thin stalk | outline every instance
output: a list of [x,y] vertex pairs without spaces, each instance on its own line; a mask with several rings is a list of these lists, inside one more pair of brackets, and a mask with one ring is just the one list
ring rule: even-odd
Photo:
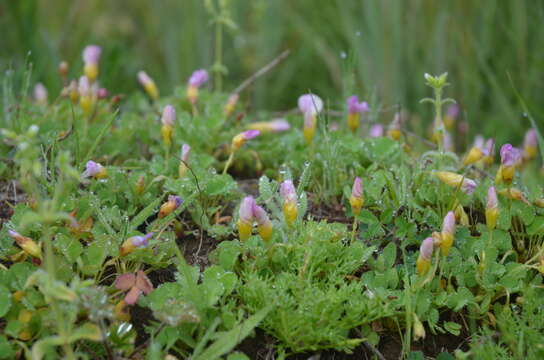
[[234,151],[232,151],[227,161],[223,170],[222,174],[225,175],[233,160],[234,156]]
[[215,25],[215,58],[216,56],[215,63],[216,70],[215,79],[215,88],[216,92],[221,92],[222,86],[222,39],[223,35],[222,26],[222,21],[218,18]]

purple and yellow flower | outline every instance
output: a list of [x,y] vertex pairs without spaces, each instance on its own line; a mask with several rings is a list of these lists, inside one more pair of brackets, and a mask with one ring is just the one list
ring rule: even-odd
[[238,93],[234,93],[230,95],[224,108],[224,115],[227,117],[231,115],[234,110],[239,99],[239,95]]
[[275,119],[270,121],[264,122],[255,122],[248,125],[248,128],[252,130],[257,130],[263,133],[274,133],[286,131],[290,129],[290,125],[284,118]]
[[397,141],[400,139],[401,135],[401,113],[397,112],[389,126],[387,133],[388,137],[389,137],[394,140]]
[[483,149],[484,145],[484,141],[483,137],[479,136],[476,137],[475,143],[464,158],[463,163],[466,166],[473,164],[479,161],[484,157],[484,153]]
[[353,184],[352,188],[352,192],[350,197],[349,200],[352,210],[352,212],[355,216],[359,215],[362,207],[364,203],[364,198],[362,188],[362,181],[360,177],[356,177]]
[[17,232],[13,230],[8,230],[9,236],[16,242],[18,246],[22,248],[25,253],[37,258],[41,259],[41,249],[39,245],[30,238],[22,235]]
[[190,150],[191,152],[191,148],[188,144],[184,144],[182,145],[181,154],[181,160],[178,169],[178,173],[180,178],[186,177],[185,176],[187,169],[187,164],[189,160]]
[[506,197],[512,200],[517,200],[522,201],[528,205],[532,205],[530,203],[519,189],[512,187],[508,187],[510,188],[503,189],[499,191],[499,194]]
[[295,188],[291,180],[286,180],[281,183],[280,188],[280,194],[282,198],[283,202],[283,211],[284,217],[288,226],[292,226],[296,220],[298,211],[297,204],[297,196]]
[[162,125],[161,129],[161,133],[164,144],[168,147],[171,145],[172,139],[172,132],[173,128],[176,118],[176,112],[175,108],[171,105],[166,105],[163,110],[161,121]]
[[422,243],[420,247],[420,252],[416,264],[417,274],[422,275],[426,274],[430,269],[433,251],[434,249],[434,239],[431,237],[427,237]]
[[144,89],[145,91],[152,100],[157,100],[159,97],[159,91],[155,83],[151,77],[144,71],[139,71],[137,75],[138,79],[139,82]]
[[485,212],[486,224],[489,230],[495,229],[496,225],[497,218],[499,213],[498,204],[497,194],[494,187],[492,186],[488,189],[486,207]]
[[526,132],[524,139],[523,148],[523,158],[526,160],[530,160],[536,157],[538,148],[538,144],[537,133],[535,129],[531,129]]
[[355,94],[347,99],[348,113],[348,126],[354,134],[356,132],[359,126],[361,114],[370,110],[369,109],[367,102],[359,102],[358,98]]
[[442,230],[439,236],[439,240],[436,245],[440,247],[441,253],[444,256],[448,256],[454,241],[455,230],[456,224],[455,215],[453,211],[449,211],[444,218],[442,226]]
[[311,143],[315,134],[317,122],[317,115],[322,111],[323,107],[323,102],[319,96],[312,94],[305,94],[300,96],[298,100],[298,106],[299,110],[303,113],[304,117],[304,128],[303,132],[307,144]]
[[99,70],[98,65],[101,53],[101,48],[96,45],[88,45],[83,51],[84,69],[84,73],[91,83],[95,82],[98,76]]
[[194,71],[188,81],[187,96],[191,104],[195,104],[197,102],[198,98],[199,91],[199,87],[209,80],[209,76],[207,71],[203,69],[198,70]]
[[168,198],[167,202],[163,203],[160,208],[158,216],[159,218],[163,218],[170,214],[180,206],[183,202],[183,201],[180,196],[169,195]]
[[254,211],[253,209],[256,205],[254,198],[251,196],[246,196],[242,201],[239,210],[239,218],[237,223],[238,229],[239,237],[241,241],[246,241],[251,235],[253,225]]
[[260,131],[258,130],[247,130],[234,136],[232,140],[232,152],[234,152],[238,150],[245,142],[254,138],[260,135]]
[[143,248],[148,246],[148,241],[155,233],[151,232],[143,236],[133,236],[124,241],[120,249],[120,256],[125,256],[131,253],[138,248]]
[[375,138],[380,137],[382,137],[384,133],[384,128],[382,124],[376,123],[371,126],[369,132],[369,137]]
[[82,177],[85,178],[92,177],[96,179],[102,179],[108,177],[106,168],[99,163],[89,160],[86,165],[86,170],[82,173]]
[[495,143],[494,139],[490,138],[485,143],[483,150],[484,155],[483,160],[484,165],[488,166],[492,165],[494,161],[495,151]]
[[522,158],[522,152],[518,149],[514,147],[510,144],[506,144],[501,147],[500,153],[501,159],[501,165],[497,173],[496,182],[498,183],[503,182],[507,184],[511,184],[515,174],[515,170]]
[[37,83],[34,88],[33,91],[34,98],[37,104],[42,106],[47,105],[48,101],[48,92],[46,87],[41,83]]
[[477,185],[477,183],[471,179],[467,178],[462,175],[451,172],[443,171],[437,171],[433,173],[439,178],[439,180],[448,185],[456,188],[460,188],[465,194],[471,195],[474,191]]
[[135,273],[128,273],[118,276],[114,284],[115,288],[120,289],[118,290],[128,291],[127,295],[124,297],[124,301],[129,305],[135,304],[142,293],[147,295],[154,289],[152,284],[144,272],[141,270]]
[[78,86],[79,102],[84,114],[89,114],[93,106],[96,102],[98,88],[96,83],[91,84],[89,80],[86,76],[82,76],[79,80]]
[[253,211],[253,215],[257,223],[257,229],[259,234],[264,241],[267,242],[271,239],[273,231],[273,226],[265,210],[260,206],[254,204]]

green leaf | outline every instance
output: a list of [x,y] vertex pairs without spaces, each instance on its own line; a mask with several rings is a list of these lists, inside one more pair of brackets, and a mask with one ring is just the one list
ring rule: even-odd
[[74,342],[83,339],[93,341],[101,341],[102,337],[101,332],[98,326],[94,324],[87,322],[81,326],[76,329],[69,337],[69,342]]
[[445,322],[444,325],[444,329],[456,336],[457,336],[460,334],[461,326],[460,324],[453,322]]
[[530,235],[540,235],[544,234],[544,218],[543,216],[539,216],[534,219],[534,220],[527,228],[527,234]]
[[424,356],[422,352],[420,351],[416,351],[414,352],[410,352],[408,355],[407,360],[424,360]]
[[64,234],[58,234],[55,239],[54,243],[56,248],[64,255],[69,262],[74,263],[83,251],[83,247],[78,239],[74,237],[70,237]]
[[199,355],[192,360],[214,360],[219,358],[233,349],[236,345],[244,340],[251,332],[268,314],[273,309],[274,305],[269,305],[247,319],[242,323],[234,327],[233,329],[223,333],[219,336],[217,340]]
[[455,358],[454,356],[446,352],[443,352],[437,355],[436,360],[454,360]]
[[384,265],[386,269],[389,269],[393,267],[396,261],[397,255],[397,249],[396,244],[391,242],[384,249],[382,254],[384,261]]
[[4,335],[0,335],[0,359],[13,359],[15,354],[15,351],[11,345],[8,340]]
[[9,310],[12,304],[11,295],[11,294],[8,288],[2,285],[0,285],[0,317],[3,317]]

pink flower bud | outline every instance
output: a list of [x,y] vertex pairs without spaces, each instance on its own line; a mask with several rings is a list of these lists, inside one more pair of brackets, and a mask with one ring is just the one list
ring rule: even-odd
[[524,139],[524,148],[531,147],[536,147],[538,143],[536,130],[532,128],[526,132]]
[[351,196],[355,198],[361,198],[362,196],[362,181],[360,177],[356,177],[353,184]]
[[349,97],[347,100],[348,112],[351,113],[360,113],[369,111],[369,108],[367,102],[363,102],[359,103],[358,101],[358,97],[356,95]]
[[105,88],[99,88],[97,92],[97,95],[98,99],[106,99],[109,95],[109,93],[107,89]]
[[253,207],[253,215],[255,219],[259,225],[264,225],[270,222],[269,218],[266,212],[262,207],[257,205],[254,202]]
[[479,149],[483,149],[485,140],[483,136],[481,135],[477,135],[475,138],[474,144],[473,147],[475,147]]
[[310,115],[312,116],[317,114],[321,112],[323,108],[323,102],[319,96],[312,94],[306,94],[299,97],[298,102],[298,107],[301,112],[306,115]]
[[83,51],[83,59],[85,64],[97,64],[100,58],[101,53],[101,49],[99,46],[95,45],[88,45]]
[[379,124],[377,123],[372,125],[369,131],[369,136],[373,138],[380,137],[382,137],[384,133],[384,128],[382,124]]
[[163,110],[161,121],[164,126],[168,126],[171,127],[174,125],[176,118],[176,112],[173,106],[171,105],[166,105]]
[[183,144],[182,147],[181,154],[181,158],[184,162],[188,162],[191,149],[191,147],[187,144]]
[[194,71],[188,81],[189,86],[195,87],[197,88],[209,80],[209,76],[207,71],[203,69],[199,69],[199,70]]
[[471,195],[475,190],[477,186],[477,183],[474,181],[470,179],[466,178],[465,177],[461,186],[461,191],[462,191],[468,195]]
[[256,205],[254,198],[251,196],[246,196],[242,201],[239,211],[239,217],[241,221],[251,224],[253,221],[254,212],[254,208]]
[[420,256],[426,260],[430,261],[432,257],[433,251],[433,246],[434,241],[432,237],[427,237],[422,243],[420,247]]
[[445,217],[444,218],[442,227],[442,231],[445,233],[453,235],[455,232],[455,215],[453,211],[449,211]]
[[86,76],[81,76],[79,80],[78,87],[78,91],[81,97],[82,96],[91,96],[93,95],[91,86],[89,80]]
[[487,199],[487,203],[486,208],[489,209],[494,209],[498,208],[498,201],[496,192],[494,187],[492,185],[488,190]]
[[137,77],[140,84],[144,87],[149,84],[152,83],[153,83],[153,81],[145,71],[140,71],[137,73]]
[[46,87],[41,83],[37,83],[34,88],[33,93],[34,91],[34,98],[38,104],[43,105],[47,104],[48,98],[48,93]]
[[296,203],[297,199],[296,191],[292,181],[290,180],[286,180],[281,183],[280,188],[280,194],[284,201],[285,202],[292,202]]
[[154,233],[152,231],[144,236],[135,236],[130,238],[131,241],[134,246],[139,247],[146,247],[148,244],[149,237],[150,239]]

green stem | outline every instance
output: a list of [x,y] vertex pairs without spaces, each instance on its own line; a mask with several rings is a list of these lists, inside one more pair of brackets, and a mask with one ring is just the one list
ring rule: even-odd
[[215,88],[216,92],[220,92],[222,88],[222,29],[222,21],[218,18],[215,25],[215,58],[216,56],[215,63],[216,70],[215,79]]
[[232,151],[226,163],[222,173],[223,175],[227,173],[227,171],[231,164],[233,160],[234,156],[234,151]]
[[354,217],[354,219],[352,229],[352,234],[351,239],[353,243],[355,241],[356,231],[358,226],[358,222],[356,217]]

